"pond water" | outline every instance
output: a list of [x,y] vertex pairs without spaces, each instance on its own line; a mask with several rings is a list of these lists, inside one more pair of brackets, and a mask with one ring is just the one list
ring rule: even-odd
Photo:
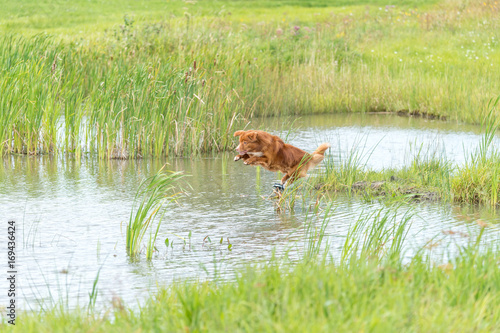
[[[61,302],[70,307],[87,305],[94,281],[99,273],[97,304],[102,307],[109,306],[113,297],[121,297],[128,306],[140,303],[159,285],[167,285],[176,280],[230,278],[244,264],[263,262],[271,257],[273,249],[279,257],[286,252],[291,259],[298,258],[304,247],[305,208],[298,202],[295,212],[277,213],[272,202],[261,197],[269,194],[278,175],[262,170],[258,178],[256,168],[233,162],[233,154],[226,153],[194,158],[148,159],[128,161],[119,160],[103,161],[88,156],[78,160],[63,156],[6,156],[0,165],[0,216],[3,221],[3,233],[7,234],[7,220],[16,220],[18,288],[18,298],[21,308],[29,309]],[[333,144],[329,154],[335,161],[354,149],[363,153],[367,168],[378,169],[403,166],[419,147],[436,152],[457,163],[463,163],[468,152],[477,146],[481,138],[479,127],[402,117],[373,115],[307,116],[294,122],[270,120],[260,126],[287,138],[289,142],[311,152],[323,141]],[[432,242],[437,261],[443,260],[479,232],[478,219],[492,224],[486,231],[485,242],[498,242],[500,216],[493,211],[440,203],[408,204],[400,209],[402,215],[410,208],[414,213],[406,248],[416,249]],[[176,203],[168,205],[158,239],[158,251],[152,261],[130,261],[125,251],[125,230],[136,191],[141,181],[157,172],[167,162],[169,170],[183,170],[187,176],[181,182],[186,192]],[[333,200],[326,233],[333,257],[337,257],[350,225],[362,215],[384,208],[384,203],[368,203],[358,199],[339,196]],[[323,217],[321,213],[309,220],[320,224]],[[163,241],[167,238],[175,243],[168,250]],[[2,293],[0,307],[7,304],[6,295]],[[7,252],[5,240],[0,251]]]

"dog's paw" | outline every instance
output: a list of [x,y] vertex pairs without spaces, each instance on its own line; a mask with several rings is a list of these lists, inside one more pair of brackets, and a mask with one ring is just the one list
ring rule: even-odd
[[241,159],[241,157],[242,156],[238,155],[236,157],[235,155],[234,161],[237,161]]
[[283,184],[274,184],[273,186],[273,190],[274,189],[279,192],[283,192],[285,188]]

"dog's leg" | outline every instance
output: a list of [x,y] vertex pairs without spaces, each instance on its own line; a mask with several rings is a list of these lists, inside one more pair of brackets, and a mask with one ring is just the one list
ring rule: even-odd
[[262,157],[253,156],[249,158],[244,160],[244,164],[249,165],[260,165],[265,166],[267,161],[267,159]]
[[290,172],[284,175],[281,180],[281,184],[285,187],[285,185],[288,185],[294,182],[299,178],[305,177],[306,176],[306,172],[303,172],[305,171],[300,169],[292,172]]
[[290,177],[291,177],[288,173],[284,175],[281,180],[281,184],[284,186],[287,181]]
[[287,182],[290,177],[288,174],[284,174],[286,175],[281,179],[281,183],[279,184],[274,184],[273,187],[276,190],[281,193],[282,192],[286,189],[285,188]]
[[234,161],[239,161],[237,160],[243,159],[244,161],[250,158],[251,157],[247,154],[243,154],[245,155],[237,154],[239,155],[235,156]]

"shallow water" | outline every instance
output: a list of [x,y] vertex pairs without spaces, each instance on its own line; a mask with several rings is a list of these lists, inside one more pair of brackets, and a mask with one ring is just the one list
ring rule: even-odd
[[[62,156],[52,157],[7,156],[0,165],[0,214],[6,226],[8,220],[15,220],[17,225],[17,257],[19,301],[25,309],[62,302],[70,307],[87,305],[94,281],[99,273],[97,306],[107,307],[114,296],[121,297],[129,306],[140,302],[159,285],[168,285],[172,280],[230,278],[244,264],[263,262],[271,257],[273,249],[279,257],[286,252],[292,260],[298,258],[303,251],[306,208],[299,202],[295,213],[276,213],[273,203],[261,197],[269,194],[278,175],[262,170],[258,176],[256,169],[232,161],[234,154],[227,153],[189,159],[120,161],[102,161],[89,157],[76,160]],[[320,142],[332,143],[331,156],[337,161],[354,148],[363,153],[368,168],[377,169],[402,166],[422,144],[423,151],[433,150],[455,163],[463,163],[467,151],[471,151],[481,140],[478,127],[392,116],[337,115],[305,117],[293,123],[286,121],[266,121],[267,129],[284,137],[288,134],[281,130],[292,128],[287,141],[309,151],[314,150]],[[410,208],[414,213],[406,247],[410,257],[413,250],[430,243],[437,261],[444,260],[479,232],[478,220],[486,221],[494,226],[487,229],[485,242],[499,242],[499,215],[494,212],[441,203],[410,204],[400,208],[401,216]],[[183,170],[187,176],[180,182],[186,193],[167,209],[158,240],[158,251],[151,263],[143,259],[131,262],[125,252],[125,226],[128,220],[136,190],[143,179],[157,172],[167,162],[170,170]],[[333,258],[337,257],[349,228],[359,217],[385,207],[385,203],[369,203],[340,196],[335,198],[326,233]],[[319,225],[323,216],[321,212],[316,218],[311,214],[309,220]],[[175,243],[167,250],[164,241],[167,237]],[[3,292],[0,307],[8,302]],[[6,242],[2,242],[2,252],[6,253]]]

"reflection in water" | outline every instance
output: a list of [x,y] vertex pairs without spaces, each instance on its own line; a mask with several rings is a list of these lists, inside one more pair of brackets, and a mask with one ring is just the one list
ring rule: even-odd
[[[294,261],[303,250],[305,209],[299,204],[295,213],[277,214],[271,202],[260,197],[270,193],[272,184],[279,179],[278,175],[234,162],[232,153],[197,158],[140,160],[128,161],[115,160],[105,161],[89,158],[78,160],[63,156],[44,156],[38,157],[10,156],[3,158],[0,164],[0,214],[4,220],[14,219],[18,224],[19,284],[24,308],[36,307],[38,303],[62,300],[72,306],[77,302],[85,307],[97,272],[101,269],[98,285],[101,305],[109,305],[113,296],[121,296],[129,305],[144,299],[147,291],[177,279],[213,278],[217,274],[228,279],[243,265],[269,259],[274,249],[279,257],[285,253]],[[443,130],[443,123],[395,117],[357,117],[348,115],[309,117],[293,124],[297,129],[290,134],[290,142],[311,152],[321,142],[330,141],[334,147],[332,154],[343,154],[355,144],[356,137],[363,137],[363,149],[374,149],[366,164],[372,169],[403,164],[409,143],[439,140],[446,149],[446,156],[457,161],[463,160],[463,147],[474,147],[480,138],[473,127],[466,132],[452,132],[460,127],[453,124]],[[168,206],[158,240],[158,254],[151,263],[144,260],[131,262],[125,252],[125,227],[136,191],[141,181],[159,170],[166,162],[170,170],[184,170],[186,175],[181,184],[186,193],[177,203]],[[436,255],[437,260],[478,234],[480,220],[492,225],[499,221],[498,213],[473,208],[432,203],[403,207],[401,215],[409,208],[415,211],[407,244],[409,250],[427,245]],[[354,199],[339,197],[334,199],[327,232],[333,258],[337,258],[349,227],[362,215],[384,207],[384,203],[367,203]],[[490,227],[485,238],[489,241],[498,240],[498,227]],[[311,214],[310,221],[320,224],[323,216]],[[279,134],[279,125],[270,124],[269,128]],[[174,244],[167,249],[163,241],[167,239]]]

